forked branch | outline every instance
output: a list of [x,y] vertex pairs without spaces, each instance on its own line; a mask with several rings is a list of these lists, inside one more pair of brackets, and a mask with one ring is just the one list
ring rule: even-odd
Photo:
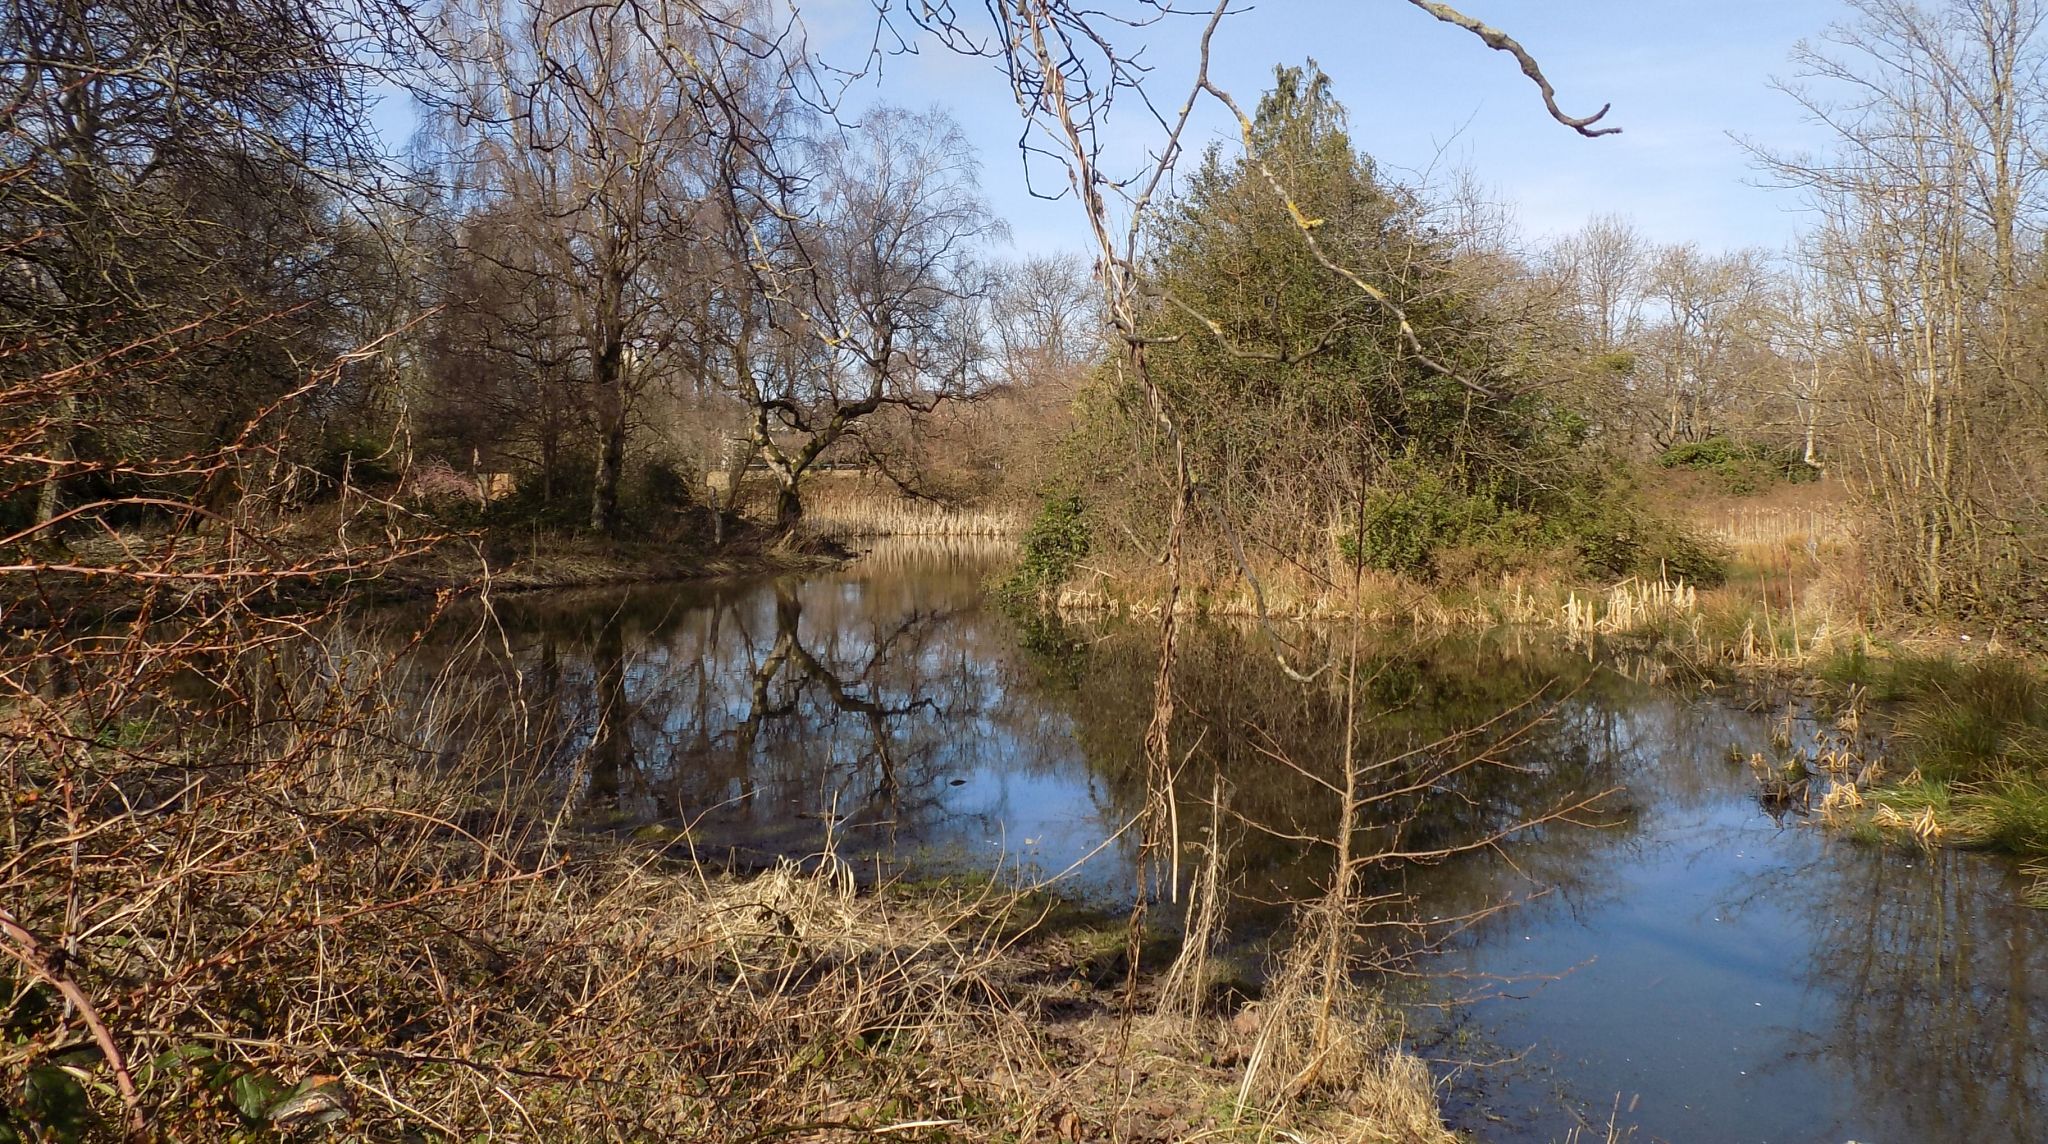
[[1514,38],[1438,0],[1407,0],[1413,5],[1440,20],[1464,29],[1477,37],[1490,48],[1513,55],[1524,74],[1538,86],[1548,112],[1555,120],[1589,138],[1621,133],[1621,127],[1595,127],[1611,111],[1611,104],[1605,104],[1595,113],[1582,117],[1571,116],[1563,111],[1558,102],[1554,88],[1533,56]]

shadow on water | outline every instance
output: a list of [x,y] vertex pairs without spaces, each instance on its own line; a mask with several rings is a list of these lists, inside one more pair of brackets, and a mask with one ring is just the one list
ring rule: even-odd
[[[1369,649],[1361,743],[1379,782],[1416,789],[1375,809],[1373,844],[1412,853],[1456,849],[1609,791],[1590,810],[1512,834],[1491,849],[1371,867],[1369,893],[1388,913],[1389,953],[1431,953],[1386,980],[1411,1013],[1411,1040],[1440,1063],[1453,1122],[1488,1140],[1599,1139],[1615,1106],[1637,1141],[2045,1140],[2042,1040],[2048,948],[2042,914],[2019,907],[2010,869],[1982,856],[1852,846],[1762,805],[1729,749],[1768,750],[1769,717],[1646,683],[1540,639],[1500,632],[1430,640],[1388,633]],[[1067,891],[1115,906],[1132,893],[1130,821],[1146,798],[1141,751],[1157,648],[1149,626],[1020,620],[983,606],[980,586],[1000,555],[897,552],[836,574],[499,601],[488,625],[479,613],[449,617],[428,641],[431,665],[485,682],[543,738],[563,792],[591,827],[685,835],[700,856],[747,867],[832,846],[870,872],[1064,872]],[[1255,634],[1231,624],[1191,624],[1178,676],[1180,792],[1229,792],[1230,952],[1255,970],[1288,907],[1323,886],[1329,859],[1301,839],[1330,835],[1328,785],[1345,709],[1334,673],[1307,685],[1286,678]],[[1210,820],[1198,797],[1181,795],[1183,831]]]

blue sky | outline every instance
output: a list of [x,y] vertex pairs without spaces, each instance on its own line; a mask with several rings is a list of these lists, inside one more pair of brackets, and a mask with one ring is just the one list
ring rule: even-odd
[[[1790,98],[1769,84],[1793,71],[1789,56],[1798,40],[1816,38],[1848,13],[1840,0],[1466,0],[1464,10],[1513,34],[1541,60],[1568,112],[1583,114],[1611,101],[1610,123],[1625,128],[1620,136],[1586,140],[1547,119],[1536,91],[1506,55],[1398,0],[1267,0],[1229,19],[1215,41],[1214,75],[1249,109],[1276,64],[1316,57],[1351,111],[1355,143],[1398,172],[1470,168],[1532,237],[1572,230],[1591,214],[1622,213],[1658,242],[1695,241],[1708,248],[1783,247],[1804,223],[1796,196],[1757,185],[1765,181],[1730,132],[1778,149],[1812,148],[1823,143]],[[851,108],[879,101],[947,107],[980,145],[986,190],[997,209],[1011,220],[1018,250],[1081,249],[1087,242],[1075,204],[1038,202],[1025,192],[1015,140],[1020,120],[994,65],[928,45],[915,57],[893,57],[848,97]],[[805,5],[814,45],[830,60],[854,63],[873,21],[868,0],[833,0]],[[1185,87],[1197,22],[1148,33],[1160,87],[1172,102]],[[1213,106],[1193,134],[1198,142],[1235,137]],[[1133,150],[1154,136],[1132,121],[1124,138]]]
[[[1567,111],[1582,115],[1608,102],[1621,135],[1585,140],[1547,118],[1535,88],[1506,56],[1400,0],[1264,0],[1229,18],[1214,42],[1213,74],[1249,109],[1279,63],[1317,58],[1351,112],[1354,141],[1392,171],[1412,175],[1468,168],[1532,238],[1567,232],[1598,213],[1627,215],[1656,242],[1696,242],[1707,248],[1784,247],[1805,223],[1797,196],[1760,185],[1766,180],[1730,133],[1785,151],[1826,145],[1789,97],[1771,87],[1772,78],[1792,75],[1791,51],[1850,14],[1842,0],[1465,0],[1463,10],[1511,33],[1541,60]],[[879,102],[942,106],[959,119],[981,152],[984,188],[998,212],[1010,220],[1017,252],[1086,249],[1082,217],[1073,202],[1043,202],[1027,193],[1016,142],[1021,120],[995,65],[926,43],[917,54],[891,56],[846,96],[848,114]],[[874,0],[781,0],[800,4],[813,49],[833,63],[858,66],[874,31]],[[1186,17],[1145,32],[1163,102],[1184,94],[1200,20]],[[1194,146],[1236,138],[1220,108],[1206,103],[1189,137]],[[409,133],[413,116],[403,96],[393,95],[377,111],[379,127],[394,144]],[[1121,150],[1136,157],[1159,138],[1157,127],[1130,116],[1120,126]],[[1058,186],[1064,174],[1039,160],[1039,180]],[[957,3],[969,19],[985,19],[976,0]],[[1110,10],[1131,11],[1131,0],[1100,0]]]

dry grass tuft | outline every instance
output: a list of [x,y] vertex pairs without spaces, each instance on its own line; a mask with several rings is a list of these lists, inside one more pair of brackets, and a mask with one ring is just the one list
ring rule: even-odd
[[1903,832],[1924,845],[1932,845],[1942,840],[1949,832],[1931,806],[1922,806],[1916,812],[1906,813],[1890,805],[1880,805],[1872,815],[1871,822],[1879,828]]
[[1823,823],[1833,826],[1845,825],[1856,820],[1860,815],[1867,802],[1854,782],[1832,781],[1816,808],[1817,814]]
[[1296,939],[1258,1008],[1258,1032],[1234,1099],[1238,1113],[1286,1108],[1308,1100],[1327,1108],[1331,1139],[1447,1143],[1455,1138],[1443,1128],[1427,1067],[1418,1059],[1389,1047],[1400,1039],[1384,1010],[1346,973],[1328,972],[1332,936],[1350,926],[1349,919],[1323,916],[1335,899],[1304,909]]
[[807,506],[801,525],[804,535],[818,539],[840,541],[867,537],[906,536],[941,538],[1013,537],[1024,531],[1024,515],[1013,510],[959,508],[886,494],[823,496]]
[[1578,646],[1588,646],[1597,636],[1642,633],[1663,628],[1672,623],[1690,624],[1700,615],[1697,589],[1682,580],[1629,578],[1610,586],[1603,600],[1582,599],[1574,592],[1567,597],[1560,626],[1569,641]]

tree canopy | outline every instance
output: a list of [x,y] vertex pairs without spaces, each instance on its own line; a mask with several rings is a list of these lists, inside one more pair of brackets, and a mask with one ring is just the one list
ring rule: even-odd
[[[1590,422],[1544,389],[1549,378],[1533,369],[1528,325],[1503,312],[1435,203],[1389,179],[1354,144],[1328,76],[1312,61],[1278,68],[1238,149],[1213,146],[1153,231],[1147,266],[1150,303],[1143,332],[1151,369],[1181,422],[1183,448],[1208,507],[1217,561],[1247,545],[1300,562],[1362,564],[1427,575],[1501,568],[1558,550],[1612,572],[1661,559],[1599,465],[1576,459]],[[1083,427],[1083,472],[1116,473],[1116,433],[1091,438]],[[1688,569],[1710,575],[1711,563],[1686,553]]]

